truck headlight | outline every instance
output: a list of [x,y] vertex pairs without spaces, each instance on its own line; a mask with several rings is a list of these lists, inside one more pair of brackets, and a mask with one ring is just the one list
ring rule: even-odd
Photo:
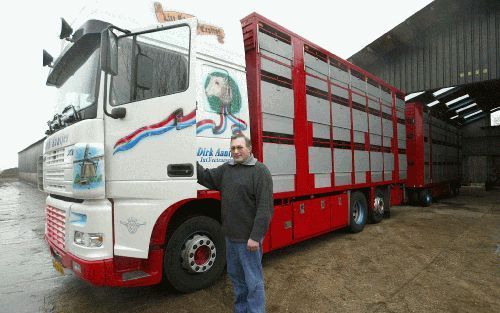
[[102,246],[103,240],[103,234],[101,233],[86,233],[78,231],[75,231],[74,236],[74,243],[77,245],[87,247],[98,247]]

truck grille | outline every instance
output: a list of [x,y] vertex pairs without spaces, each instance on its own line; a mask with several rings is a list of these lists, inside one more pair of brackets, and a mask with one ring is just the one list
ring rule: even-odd
[[64,163],[64,158],[65,150],[66,149],[63,148],[47,153],[45,157],[46,164],[50,166],[51,165],[55,165]]
[[64,181],[64,169],[55,169],[53,170],[47,170],[45,176],[46,179],[57,181]]
[[46,186],[48,191],[55,191],[64,192],[66,191],[65,184],[64,185],[65,181],[64,169],[47,169],[45,172]]
[[70,174],[73,164],[68,162],[70,161],[65,158],[65,148],[61,148],[54,151],[48,152],[44,154],[43,171],[43,181],[44,187],[46,192],[51,193],[63,194],[64,195],[69,196],[71,192],[71,178],[65,174],[71,175]]
[[46,212],[47,238],[59,248],[64,250],[65,246],[65,211],[56,208],[51,206],[46,206]]

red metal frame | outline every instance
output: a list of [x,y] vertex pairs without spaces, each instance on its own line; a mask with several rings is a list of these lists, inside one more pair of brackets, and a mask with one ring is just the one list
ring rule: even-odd
[[432,116],[429,116],[429,135],[428,139],[429,145],[429,161],[430,183],[425,183],[425,152],[424,148],[425,138],[424,129],[425,125],[424,114],[426,108],[423,103],[417,102],[406,103],[405,118],[406,116],[407,146],[408,170],[408,178],[405,186],[409,189],[421,190],[426,189],[431,190],[433,198],[451,193],[450,186],[460,186],[460,176],[458,173],[454,179],[434,183],[432,178],[432,166],[433,162],[432,155],[432,127],[431,122]]
[[407,103],[405,114],[407,123],[406,133],[407,131],[407,153],[408,173],[408,177],[406,185],[408,187],[415,188],[424,186],[424,137],[423,130],[424,132],[423,117],[423,106],[416,103]]
[[[256,35],[259,25],[263,23],[291,36],[294,53],[294,58],[292,67],[293,75],[293,87],[295,107],[294,129],[300,131],[300,137],[296,131],[295,140],[296,155],[301,156],[297,161],[296,185],[295,192],[274,194],[276,198],[296,197],[331,192],[336,192],[355,189],[369,188],[373,186],[387,185],[403,183],[407,180],[399,178],[399,166],[397,136],[397,120],[395,102],[396,94],[402,95],[403,93],[369,73],[303,38],[260,15],[255,12],[242,19],[242,24],[246,48],[247,82],[249,98],[249,107],[251,112],[255,112],[251,119],[251,131],[254,154],[259,160],[263,161],[262,118],[262,112],[260,100],[260,57],[267,57],[260,55],[257,49],[258,44]],[[354,143],[351,139],[351,152],[353,167],[352,185],[315,189],[313,185],[314,177],[309,173],[308,148],[312,142],[312,130],[307,120],[305,84],[306,75],[304,64],[304,45],[309,46],[325,54],[329,58],[339,61],[349,69],[353,69],[391,91],[392,97],[392,103],[393,139],[391,143],[390,151],[395,155],[392,179],[376,183],[371,183],[371,177],[366,183],[356,184],[354,178]],[[349,103],[352,116],[352,90],[349,88]],[[368,138],[365,142],[367,152],[371,151]],[[328,78],[328,88],[335,84]],[[365,105],[367,107],[368,96],[364,95]],[[351,125],[351,138],[354,129]],[[354,122],[351,115],[351,124]],[[332,163],[335,156],[332,155]],[[306,74],[314,77],[314,75]]]

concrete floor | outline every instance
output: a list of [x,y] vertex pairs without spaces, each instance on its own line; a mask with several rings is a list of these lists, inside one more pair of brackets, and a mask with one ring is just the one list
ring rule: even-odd
[[[350,234],[339,231],[263,256],[268,312],[500,312],[500,190],[486,192],[478,188],[463,188],[460,197],[444,199],[428,208],[403,206],[392,208],[392,218],[375,225],[369,225],[360,234]],[[14,180],[0,181],[0,253],[2,260],[0,267],[0,312],[232,312],[232,290],[227,278],[223,277],[211,288],[187,295],[170,293],[159,286],[141,288],[95,288],[71,275],[59,276],[52,267],[48,250],[43,240],[44,222],[43,218],[44,195],[32,187]]]

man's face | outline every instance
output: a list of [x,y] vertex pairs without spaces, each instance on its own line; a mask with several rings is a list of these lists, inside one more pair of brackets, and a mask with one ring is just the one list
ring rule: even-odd
[[251,148],[246,146],[246,143],[244,138],[238,137],[240,138],[232,139],[230,147],[232,155],[233,158],[236,163],[243,163],[250,156],[251,152]]

